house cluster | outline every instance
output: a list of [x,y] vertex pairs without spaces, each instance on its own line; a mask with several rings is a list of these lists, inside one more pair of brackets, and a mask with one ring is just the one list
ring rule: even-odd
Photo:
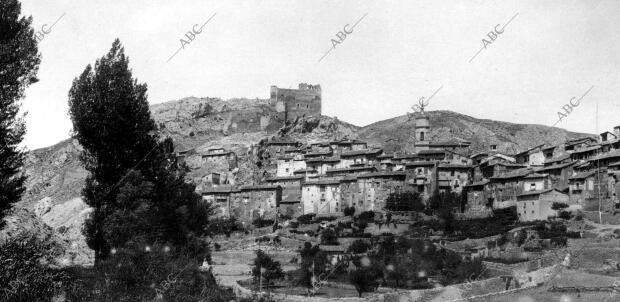
[[244,221],[250,221],[259,217],[271,219],[279,215],[294,217],[299,215],[313,213],[319,215],[343,215],[345,208],[355,208],[356,213],[371,210],[382,211],[388,196],[393,193],[408,191],[416,191],[426,198],[436,191],[449,191],[460,193],[471,181],[472,161],[469,156],[471,143],[464,140],[433,142],[427,141],[430,128],[427,116],[423,114],[416,118],[416,139],[415,153],[405,154],[388,154],[380,146],[370,146],[367,142],[354,139],[344,138],[339,140],[304,143],[288,138],[277,137],[265,142],[265,151],[275,158],[275,167],[270,175],[264,178],[259,185],[237,186],[226,184],[217,184],[203,189],[202,194],[205,200],[213,202],[219,206],[221,215],[237,217]]
[[[386,153],[380,146],[370,146],[367,142],[348,138],[330,141],[302,142],[286,137],[275,137],[264,142],[265,150],[276,162],[259,184],[245,185],[234,185],[234,181],[220,180],[219,175],[211,174],[211,186],[202,188],[203,199],[218,205],[220,215],[233,216],[248,222],[260,217],[270,220],[283,215],[291,217],[312,213],[319,215],[343,215],[345,209],[353,207],[356,213],[370,210],[383,211],[387,197],[394,192],[418,191],[425,200],[436,192],[452,192],[466,195],[467,203],[454,209],[460,219],[488,217],[496,209],[515,207],[521,220],[544,220],[558,215],[558,209],[564,205],[590,211],[615,211],[619,208],[617,194],[620,188],[620,125],[611,132],[603,132],[598,139],[587,137],[571,140],[555,146],[539,145],[515,154],[505,154],[497,151],[494,145],[487,151],[474,153],[470,142],[465,140],[429,141],[431,122],[423,110],[415,115],[414,152],[405,154]],[[236,166],[236,156],[231,152],[219,148],[211,151],[202,158],[205,165],[223,165]],[[301,92],[320,94],[320,88],[299,87]],[[272,98],[278,101],[280,89],[273,89]],[[313,96],[308,102],[316,101]]]
[[[617,196],[620,191],[620,126],[614,128],[614,133],[605,132],[600,135],[598,140],[592,137],[586,137],[567,141],[558,145],[538,145],[513,155],[508,155],[497,152],[484,152],[473,154],[471,158],[475,166],[473,170],[473,181],[467,188],[467,197],[466,213],[473,215],[487,212],[492,209],[515,206],[521,220],[544,220],[557,215],[558,206],[565,206],[590,211],[616,212],[620,209]],[[554,207],[553,203],[562,204]]]

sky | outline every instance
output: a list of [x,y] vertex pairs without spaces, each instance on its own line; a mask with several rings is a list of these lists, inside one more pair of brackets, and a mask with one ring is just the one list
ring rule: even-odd
[[[38,45],[42,58],[38,76],[40,81],[27,89],[21,108],[26,112],[27,133],[23,144],[28,150],[48,146],[70,137],[72,127],[68,112],[68,93],[72,82],[86,67],[108,52],[115,38],[121,39],[135,78],[148,85],[149,102],[153,104],[189,97],[268,98],[270,85],[292,89],[302,82],[322,85],[323,114],[360,126],[404,114],[422,97],[430,98],[427,110],[449,110],[479,118],[559,127],[578,132],[600,133],[620,124],[620,2],[611,0],[551,1],[295,1],[288,0],[224,1],[101,0],[97,1],[62,0],[22,0],[22,13],[33,17],[34,30],[47,32]],[[571,101],[576,106],[565,109]]]

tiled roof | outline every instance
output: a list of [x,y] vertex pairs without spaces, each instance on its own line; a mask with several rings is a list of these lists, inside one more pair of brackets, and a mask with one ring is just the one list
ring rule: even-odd
[[383,150],[381,149],[367,149],[363,150],[347,151],[341,153],[340,156],[343,157],[353,156],[364,155],[372,155],[377,154],[383,152]]
[[292,173],[296,174],[310,172],[318,172],[314,169],[310,168],[307,168],[303,169],[297,170]]
[[330,150],[328,151],[320,151],[308,152],[305,154],[303,155],[308,156],[318,156],[331,155],[332,153],[332,151]]
[[245,185],[247,186],[243,186],[239,187],[239,190],[243,191],[254,190],[274,190],[281,189],[281,186],[275,185]]
[[569,179],[583,179],[594,175],[597,171],[598,170],[590,170],[592,171],[587,171],[579,173],[578,173],[575,175],[569,177]]
[[304,178],[303,176],[277,176],[275,177],[270,177],[265,179],[266,182],[273,182],[289,180],[300,180]]
[[338,179],[333,179],[331,180],[327,179],[329,180],[324,180],[310,181],[303,183],[302,186],[306,186],[325,185],[336,185],[340,184],[340,180]]
[[516,154],[515,154],[516,156],[528,153],[533,150],[540,148],[543,149],[541,148],[545,145],[544,144],[540,144],[540,145],[535,146],[531,148],[527,149]]
[[408,154],[394,155],[393,159],[395,160],[406,159],[413,159],[418,158],[417,154],[413,153],[414,154]]
[[589,160],[590,161],[604,160],[612,158],[620,158],[620,151],[616,150],[609,152],[595,157]]
[[357,176],[357,178],[374,178],[389,177],[400,176],[405,177],[407,173],[398,171],[397,172],[387,171],[384,171],[380,172],[368,173]]
[[600,145],[597,145],[588,147],[578,150],[576,150],[570,154],[577,154],[584,153],[596,150],[601,148],[601,146]]
[[470,146],[471,144],[471,142],[469,141],[457,139],[452,139],[450,140],[434,142],[432,142],[428,145],[433,146]]
[[469,165],[459,164],[441,163],[438,166],[438,168],[453,169],[468,169],[473,167]]
[[445,151],[443,150],[436,150],[431,149],[427,150],[422,150],[418,151],[417,155],[423,155],[440,154],[445,154]]
[[524,178],[529,179],[544,178],[550,176],[547,174],[543,174],[534,172],[534,173],[528,175]]
[[558,157],[545,160],[544,164],[553,163],[565,160],[570,158],[570,154],[566,154]]
[[559,169],[560,169],[573,165],[578,162],[574,161],[571,161],[571,162],[561,164],[553,165],[541,168],[535,171],[539,172],[548,171]]
[[376,168],[371,166],[363,166],[365,167],[360,167],[342,168],[338,168],[327,170],[326,173],[348,172],[360,171],[369,170],[376,170]]
[[532,169],[528,168],[523,168],[512,171],[496,176],[491,177],[491,179],[495,180],[499,180],[517,178],[522,178],[528,175],[533,172]]
[[224,186],[213,187],[209,187],[202,190],[202,194],[204,195],[208,194],[223,193],[230,193],[233,189],[233,187],[228,185],[224,185]]
[[556,190],[557,191],[556,189],[543,189],[545,190],[527,191],[526,191],[522,193],[517,195],[517,197],[522,196],[540,195],[541,194]]
[[482,180],[484,181],[480,181],[472,183],[466,186],[470,187],[479,186],[483,186],[489,183],[489,181],[487,180]]
[[404,165],[406,166],[431,166],[435,165],[435,162],[433,161],[416,161],[412,162],[409,162]]

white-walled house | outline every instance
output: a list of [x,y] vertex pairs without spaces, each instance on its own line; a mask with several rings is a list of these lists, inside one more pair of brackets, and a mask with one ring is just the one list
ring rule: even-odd
[[301,201],[302,202],[303,214],[314,213],[318,215],[342,215],[340,208],[340,181],[336,180],[323,180],[319,181],[310,181],[302,184]]

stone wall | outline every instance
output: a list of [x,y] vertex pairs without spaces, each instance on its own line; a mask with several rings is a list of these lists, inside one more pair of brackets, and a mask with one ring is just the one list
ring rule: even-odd
[[[443,287],[421,290],[394,290],[390,292],[366,293],[362,298],[352,297],[335,298],[313,297],[279,294],[269,294],[268,296],[275,301],[288,301],[333,302],[410,302],[443,301],[460,301],[501,295],[534,287],[544,283],[559,269],[555,266],[540,269],[532,272],[519,274],[509,278],[496,277],[479,281],[464,283]],[[237,283],[233,286],[233,290],[238,297],[253,299],[257,297],[255,292],[242,286]],[[262,294],[267,297],[267,292]]]
[[292,122],[299,117],[316,117],[320,116],[322,111],[321,104],[321,89],[320,85],[309,85],[301,82],[298,89],[285,89],[274,86],[271,87],[270,104],[275,107],[275,108],[278,113],[278,118],[283,118],[285,121]]

